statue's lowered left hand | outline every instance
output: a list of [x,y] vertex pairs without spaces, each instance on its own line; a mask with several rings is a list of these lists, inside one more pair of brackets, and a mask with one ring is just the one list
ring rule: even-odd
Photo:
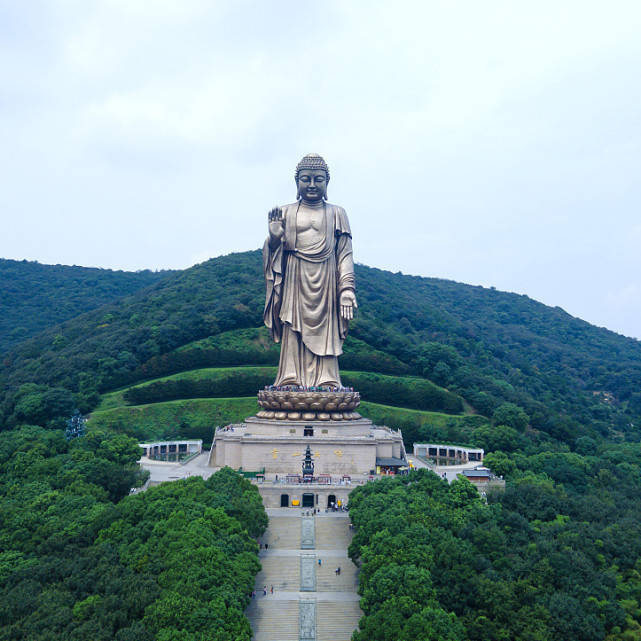
[[354,291],[350,289],[346,289],[341,292],[339,301],[341,317],[346,320],[352,320],[354,315],[354,310],[358,307]]

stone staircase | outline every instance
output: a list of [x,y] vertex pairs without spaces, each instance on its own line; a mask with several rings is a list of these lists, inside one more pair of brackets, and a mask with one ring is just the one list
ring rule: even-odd
[[301,517],[279,516],[270,520],[268,528],[260,542],[268,544],[268,549],[292,549],[296,550],[301,548]]
[[253,630],[253,641],[299,641],[298,619],[299,611],[299,605],[298,600],[274,600],[269,597],[256,596],[252,601],[246,612]]
[[264,585],[269,592],[272,584],[275,592],[288,591],[298,592],[300,588],[300,561],[298,556],[276,556],[268,552],[261,555],[262,570],[257,574],[255,582],[256,591],[262,591]]
[[349,527],[350,520],[346,514],[344,515],[336,515],[320,516],[316,517],[316,549],[338,549],[346,551],[352,539],[352,533]]
[[[351,540],[348,515],[332,513],[313,517],[291,516],[292,509],[268,509],[269,526],[261,541],[269,546],[260,552],[262,569],[256,578],[256,594],[246,611],[253,630],[252,641],[349,641],[362,615],[357,594],[357,570],[347,556],[347,547]],[[339,576],[335,574],[336,567],[342,568]],[[267,595],[263,596],[263,585],[267,588]],[[270,589],[273,584],[274,594]]]
[[[351,561],[345,557],[342,558],[319,555],[322,559],[322,565],[317,567],[316,584],[318,592],[356,592],[358,586],[357,569]],[[340,576],[334,573],[337,567],[341,568]]]
[[340,603],[332,602],[318,602],[317,607],[317,641],[350,641],[352,633],[358,626],[358,623],[363,614],[360,609],[358,601],[350,602],[344,601]]

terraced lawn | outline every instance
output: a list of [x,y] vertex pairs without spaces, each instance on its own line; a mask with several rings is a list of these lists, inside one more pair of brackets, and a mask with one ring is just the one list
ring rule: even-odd
[[[239,397],[237,398],[209,398],[176,400],[140,405],[114,407],[95,411],[91,415],[88,424],[91,429],[102,428],[126,433],[140,440],[168,438],[202,438],[207,445],[212,440],[215,427],[241,421],[254,414],[259,410],[255,397]],[[459,428],[463,426],[466,416],[406,409],[367,402],[362,402],[358,412],[377,423],[403,429],[406,424],[418,425],[436,429],[451,427]]]
[[202,438],[207,446],[212,441],[215,427],[241,421],[248,416],[256,413],[259,409],[255,397],[244,397],[240,398],[192,399],[169,401],[144,405],[118,407],[92,412],[87,425],[91,429],[103,428],[128,434],[140,440],[175,438]]

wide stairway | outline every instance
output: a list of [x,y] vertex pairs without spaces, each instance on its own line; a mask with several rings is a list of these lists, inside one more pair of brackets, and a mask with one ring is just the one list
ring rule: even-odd
[[301,511],[294,517],[292,508],[267,509],[270,525],[260,542],[268,545],[260,553],[262,569],[256,578],[256,594],[246,612],[254,631],[253,641],[349,641],[362,614],[357,593],[357,571],[347,555],[347,548],[351,540],[348,515],[341,513],[324,513],[312,517]]

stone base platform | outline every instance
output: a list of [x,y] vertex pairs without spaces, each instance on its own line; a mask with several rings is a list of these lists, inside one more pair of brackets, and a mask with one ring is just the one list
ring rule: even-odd
[[306,448],[310,445],[314,463],[314,475],[367,475],[375,473],[378,459],[406,459],[401,432],[374,425],[369,419],[361,418],[345,421],[313,421],[264,419],[257,416],[246,419],[243,423],[218,428],[215,433],[208,465],[215,467],[228,466],[237,470],[283,475],[300,474]]

